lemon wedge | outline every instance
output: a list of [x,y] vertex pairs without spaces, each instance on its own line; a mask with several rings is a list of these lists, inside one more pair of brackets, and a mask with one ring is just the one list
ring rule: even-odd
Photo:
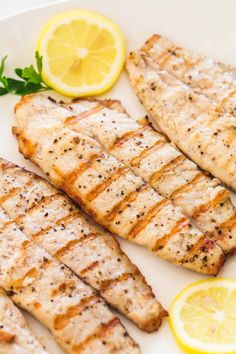
[[44,27],[38,40],[37,49],[43,57],[43,70],[42,75],[45,82],[50,86],[62,94],[73,97],[101,94],[109,89],[115,82],[118,78],[123,67],[125,58],[125,43],[122,34],[116,25],[105,17],[93,12],[80,10],[76,10],[59,14],[53,17]]
[[230,279],[211,279],[198,282],[185,288],[175,299],[171,305],[170,314],[170,321],[171,327],[179,345],[186,353],[193,354],[198,354],[202,353],[207,354],[236,354],[236,280]]

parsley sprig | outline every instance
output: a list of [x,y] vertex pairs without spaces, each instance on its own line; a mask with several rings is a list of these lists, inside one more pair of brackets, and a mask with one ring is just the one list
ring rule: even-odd
[[15,68],[15,73],[21,80],[5,76],[4,73],[7,56],[2,59],[0,65],[0,96],[10,93],[17,95],[21,95],[21,96],[32,93],[45,91],[51,89],[44,81],[42,77],[42,55],[41,57],[37,51],[35,54],[37,69],[32,65],[23,69],[19,68]]

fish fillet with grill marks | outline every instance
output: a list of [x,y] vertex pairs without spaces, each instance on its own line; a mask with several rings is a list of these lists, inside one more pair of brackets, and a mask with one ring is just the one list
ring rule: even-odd
[[59,106],[42,95],[31,95],[24,97],[16,107],[17,128],[13,129],[18,139],[21,152],[41,167],[53,182],[67,193],[84,208],[86,212],[93,216],[98,223],[120,236],[149,248],[163,258],[168,260],[175,264],[180,265],[199,272],[209,274],[217,274],[225,260],[222,250],[214,242],[201,232],[168,200],[162,197],[140,178],[135,175],[129,168],[112,156],[102,150],[100,144],[86,135],[77,133],[65,127],[61,120],[62,115],[68,116],[68,110]]
[[48,353],[39,342],[38,340],[28,326],[28,324],[19,310],[7,296],[5,292],[0,288],[0,353],[3,354],[48,354]]
[[32,241],[20,230],[13,219],[9,218],[0,206],[0,285],[11,297],[15,303],[30,313],[49,329],[59,344],[69,353],[94,354],[139,353],[138,347],[128,335],[118,318],[114,316],[100,296],[90,287],[85,284],[61,263]]
[[159,35],[153,35],[146,43],[142,49],[155,60],[157,60],[161,68],[169,72],[179,79],[187,84],[197,92],[204,94],[218,104],[217,108],[219,112],[227,111],[236,117],[236,75],[235,68],[230,67],[211,58],[194,53],[175,45],[171,40]]
[[169,143],[163,134],[156,131],[147,125],[143,125],[128,116],[119,101],[107,100],[102,101],[92,99],[80,100],[65,106],[70,108],[72,116],[64,119],[65,125],[76,132],[84,132],[99,141],[107,151],[130,167],[133,171],[147,182],[163,196],[172,200],[175,205],[179,206],[186,215],[196,221],[198,227],[216,241],[226,254],[232,254],[236,249],[236,211],[231,201],[228,190],[221,186],[217,179],[212,179],[197,168],[196,164],[186,158],[173,144]]
[[[162,56],[157,45],[151,46],[155,40],[154,36],[141,50],[131,53],[127,62],[127,68],[131,82],[135,91],[143,104],[150,114],[153,123],[158,125],[163,132],[188,156],[202,168],[221,180],[228,186],[236,191],[236,125],[234,116],[220,107],[219,104],[207,96],[197,92],[188,85],[176,78],[174,75],[181,77],[180,71],[181,65],[173,64],[172,69],[169,61],[170,53]],[[223,86],[221,91],[224,92]]]
[[133,321],[141,328],[150,332],[158,329],[166,312],[158,302],[138,269],[121,250],[115,238],[93,224],[74,206],[70,200],[44,179],[0,158],[0,205],[5,211],[31,239],[43,247],[52,255],[65,264],[89,285],[97,289],[106,300]]

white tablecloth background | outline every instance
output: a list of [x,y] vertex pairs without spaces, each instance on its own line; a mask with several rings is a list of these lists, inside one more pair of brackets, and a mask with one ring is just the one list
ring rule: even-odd
[[58,1],[59,0],[0,0],[0,10],[1,8],[0,15],[0,19],[4,17],[6,17],[25,10],[41,5]]

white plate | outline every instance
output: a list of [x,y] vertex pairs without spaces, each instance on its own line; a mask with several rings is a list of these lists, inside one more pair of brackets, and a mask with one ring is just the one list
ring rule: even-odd
[[[200,53],[207,54],[236,66],[236,24],[235,20],[236,2],[231,0],[127,0],[112,1],[108,0],[87,0],[82,1],[74,0],[75,1],[58,2],[51,5],[22,13],[10,18],[5,19],[0,22],[0,41],[1,55],[8,54],[8,71],[12,73],[14,67],[29,65],[33,60],[35,43],[42,25],[53,15],[61,11],[77,8],[84,8],[97,11],[109,17],[119,25],[126,39],[128,50],[137,48],[154,32],[166,35],[181,44]],[[176,267],[160,259],[150,252],[142,248],[121,240],[122,247],[139,267],[151,285],[155,293],[165,307],[168,308],[173,297],[185,286],[204,277],[192,272]],[[11,128],[14,121],[13,107],[18,98],[9,95],[0,98],[1,115],[0,122],[0,155],[29,169],[39,172],[31,163],[25,161],[18,151],[16,142],[11,133]],[[140,345],[143,354],[181,354],[173,338],[166,320],[158,333],[146,334],[137,329],[134,325],[122,317],[122,320],[129,332]],[[117,84],[106,96],[121,99],[130,113],[136,117],[141,116],[144,112],[129,84],[125,73],[123,73]],[[27,315],[29,321],[51,354],[60,354],[64,352],[56,345],[48,331]],[[236,257],[232,257],[227,263],[220,275],[236,278]]]

